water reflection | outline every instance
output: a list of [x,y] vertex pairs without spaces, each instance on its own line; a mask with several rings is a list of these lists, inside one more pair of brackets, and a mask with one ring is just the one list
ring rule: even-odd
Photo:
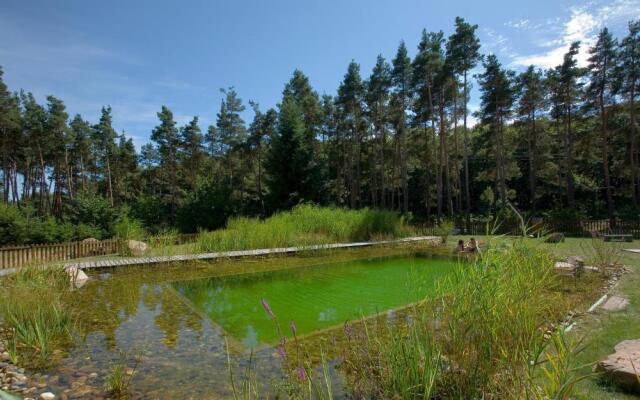
[[[77,343],[63,361],[48,374],[47,388],[61,394],[80,381],[96,390],[82,397],[97,397],[110,367],[119,360],[121,350],[133,355],[139,353],[142,361],[132,382],[135,398],[226,398],[231,396],[228,376],[225,334],[230,345],[232,364],[239,376],[248,359],[248,347],[258,347],[253,356],[257,368],[257,376],[265,392],[274,379],[280,378],[279,360],[275,351],[264,343],[273,343],[276,336],[273,324],[260,305],[260,298],[267,298],[285,326],[290,319],[294,320],[301,334],[342,323],[346,319],[413,301],[425,292],[412,292],[407,285],[416,284],[418,275],[424,282],[419,285],[424,290],[432,286],[434,279],[450,267],[450,261],[429,263],[430,270],[425,269],[426,262],[404,258],[352,263],[346,267],[332,266],[220,278],[210,278],[216,269],[195,266],[189,273],[169,267],[126,269],[96,275],[80,290],[73,292],[71,306],[79,312]],[[93,372],[99,375],[94,379],[88,378]],[[73,387],[75,392],[82,391],[83,387]],[[186,281],[191,276],[199,279]]]

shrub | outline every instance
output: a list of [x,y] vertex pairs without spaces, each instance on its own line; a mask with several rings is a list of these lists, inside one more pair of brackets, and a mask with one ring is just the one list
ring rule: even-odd
[[112,235],[115,222],[118,216],[116,209],[110,205],[109,201],[103,197],[99,195],[91,193],[80,193],[68,204],[65,210],[66,219],[74,225],[86,224],[92,226],[101,230],[101,237],[107,237]]
[[115,235],[119,238],[126,240],[143,240],[147,234],[143,226],[142,222],[133,218],[128,217],[127,215],[123,215],[123,216],[119,218],[114,227]]
[[213,230],[222,228],[225,224],[230,216],[238,214],[235,206],[236,202],[230,201],[232,194],[231,188],[226,184],[207,183],[200,184],[195,191],[189,195],[184,205],[178,209],[177,216],[177,225],[180,231],[184,233],[194,233],[200,230]]
[[83,224],[79,224],[76,228],[76,240],[81,240],[89,238],[94,238],[99,239],[103,238],[101,230],[91,225]]

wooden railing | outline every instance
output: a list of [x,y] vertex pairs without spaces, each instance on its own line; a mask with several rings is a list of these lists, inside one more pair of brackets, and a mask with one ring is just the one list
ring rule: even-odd
[[[590,237],[596,234],[600,235],[605,234],[632,234],[634,239],[640,239],[640,219],[636,220],[627,220],[617,219],[613,221],[607,220],[588,220],[560,221],[546,220],[528,224],[530,234],[558,232],[562,233],[568,237]],[[503,223],[496,225],[482,221],[471,221],[468,223],[464,221],[457,221],[455,225],[455,231],[460,234],[465,235],[484,235],[488,233],[511,235],[522,235],[522,229],[517,223]],[[419,227],[424,234],[437,234],[438,230],[437,226],[433,224],[426,224]]]
[[[124,251],[126,246],[126,240],[114,238],[105,240],[89,240],[49,244],[38,244],[0,247],[0,269],[16,268],[38,264],[64,261],[93,256],[115,255]],[[145,239],[151,247],[156,247],[167,245],[179,245],[196,241],[199,234],[182,234],[180,235],[155,236]]]
[[11,268],[17,268],[36,264],[68,260],[86,257],[116,254],[120,252],[124,245],[124,241],[117,239],[110,239],[106,240],[90,240],[52,244],[39,244],[19,246],[0,247],[0,269]]

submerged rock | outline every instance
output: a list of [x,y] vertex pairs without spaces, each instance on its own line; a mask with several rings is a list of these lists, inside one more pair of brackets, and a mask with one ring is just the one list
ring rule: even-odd
[[615,383],[626,390],[640,395],[640,339],[634,340],[626,340],[621,342],[615,346],[615,353],[610,355],[606,358],[598,363],[596,367],[597,371],[602,372]]
[[75,266],[71,266],[66,268],[67,275],[69,276],[70,282],[74,288],[79,288],[83,286],[89,279],[85,272]]

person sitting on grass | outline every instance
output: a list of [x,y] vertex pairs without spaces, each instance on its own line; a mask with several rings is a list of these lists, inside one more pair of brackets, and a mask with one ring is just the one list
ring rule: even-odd
[[466,248],[466,251],[472,252],[476,252],[478,249],[476,240],[472,237],[469,242]]
[[457,253],[464,252],[465,250],[464,242],[463,240],[459,240],[455,250]]

